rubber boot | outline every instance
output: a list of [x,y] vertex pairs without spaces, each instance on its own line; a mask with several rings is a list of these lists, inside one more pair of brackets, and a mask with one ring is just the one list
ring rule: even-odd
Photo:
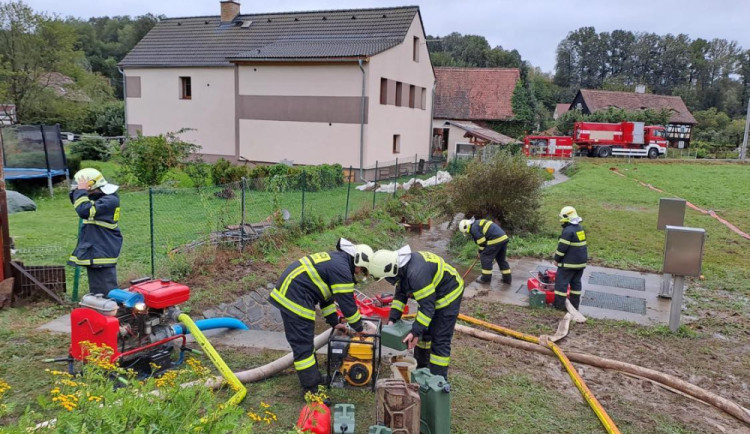
[[502,283],[510,285],[512,282],[512,275],[510,274],[503,274],[501,279]]
[[417,362],[417,369],[421,368],[428,367],[429,363],[430,350],[422,348],[416,347],[414,349],[414,357]]
[[569,299],[571,303],[576,310],[579,310],[581,296],[578,294],[569,294]]
[[306,392],[310,391],[313,395],[318,393],[318,386],[324,384],[323,379],[316,365],[316,366],[301,371],[297,371],[298,377],[303,390],[302,391],[303,397]]
[[555,299],[553,305],[555,309],[562,311],[567,312],[566,305],[565,307],[566,296],[556,295],[555,294]]
[[492,275],[485,274],[481,274],[475,281],[478,283],[483,284],[488,284],[491,282],[492,276]]

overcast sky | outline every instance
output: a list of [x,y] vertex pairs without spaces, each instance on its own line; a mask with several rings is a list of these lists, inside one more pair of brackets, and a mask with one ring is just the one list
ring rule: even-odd
[[[619,29],[660,33],[686,33],[692,38],[722,38],[737,41],[743,47],[750,48],[750,0],[463,0],[276,0],[272,1],[240,0],[242,13],[375,7],[419,4],[426,31],[430,35],[443,35],[454,31],[485,36],[492,46],[500,45],[507,49],[517,49],[525,59],[547,71],[553,71],[556,45],[570,31],[583,26],[595,26],[598,32]],[[111,15],[138,15],[149,13],[171,17],[203,15],[219,15],[219,0],[24,0],[36,10],[67,16],[85,17]]]

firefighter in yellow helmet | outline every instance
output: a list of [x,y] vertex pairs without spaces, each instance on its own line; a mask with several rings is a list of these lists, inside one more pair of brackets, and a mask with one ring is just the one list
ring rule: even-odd
[[566,310],[565,303],[568,285],[570,285],[570,294],[569,298],[572,305],[577,309],[579,308],[582,288],[581,278],[587,262],[587,244],[585,231],[580,224],[583,220],[572,206],[565,206],[560,212],[559,216],[563,229],[562,233],[558,241],[557,249],[554,254],[554,260],[558,268],[555,281],[555,296],[554,307],[561,310]]
[[501,279],[504,284],[512,284],[511,268],[506,258],[507,251],[508,237],[502,228],[491,220],[476,220],[472,218],[469,220],[465,219],[460,221],[458,226],[460,233],[470,234],[479,248],[480,259],[482,268],[482,274],[475,280],[480,283],[489,283],[492,278],[493,261],[497,261],[500,270],[502,275]]
[[116,193],[119,187],[108,182],[98,170],[91,168],[84,168],[74,175],[75,183],[70,193],[70,199],[76,212],[83,222],[77,245],[69,259],[68,264],[86,267],[88,276],[90,293],[106,295],[110,290],[118,288],[116,266],[123,240],[119,227],[120,211],[120,202],[119,197]]

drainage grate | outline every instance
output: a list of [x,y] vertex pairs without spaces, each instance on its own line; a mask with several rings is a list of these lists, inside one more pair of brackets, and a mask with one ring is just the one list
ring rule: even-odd
[[637,277],[633,277],[599,272],[592,272],[589,279],[589,283],[598,285],[614,287],[641,291],[645,291],[645,279]]
[[582,296],[581,305],[604,309],[614,310],[643,315],[646,315],[646,301],[644,298],[619,295],[590,290],[585,290]]

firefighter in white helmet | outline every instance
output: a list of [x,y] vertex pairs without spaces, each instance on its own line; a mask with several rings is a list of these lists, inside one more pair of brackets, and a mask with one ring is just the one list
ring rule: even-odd
[[507,284],[512,284],[511,268],[506,258],[508,241],[508,237],[504,230],[497,224],[490,220],[483,219],[479,220],[472,219],[460,220],[458,227],[460,232],[466,234],[470,234],[477,245],[478,245],[482,270],[482,274],[475,280],[480,283],[489,283],[492,278],[493,261],[497,261],[502,276],[501,281]]
[[555,298],[554,305],[556,309],[565,310],[565,301],[568,296],[567,289],[570,284],[570,294],[569,298],[572,305],[577,309],[579,308],[582,289],[581,278],[587,262],[587,244],[585,231],[580,224],[583,220],[572,206],[565,206],[560,212],[559,216],[563,229],[562,233],[558,241],[557,249],[554,254],[554,260],[558,268],[555,280]]
[[83,222],[77,245],[69,259],[68,264],[86,267],[89,284],[89,291],[94,294],[107,294],[110,290],[118,288],[116,266],[123,240],[119,227],[120,211],[120,202],[119,197],[116,193],[119,187],[108,182],[98,170],[91,168],[84,168],[74,175],[75,183],[70,193],[70,199],[76,212]]
[[463,294],[464,284],[458,272],[437,255],[427,252],[411,252],[408,244],[397,251],[379,250],[375,252],[367,267],[370,274],[376,279],[385,279],[396,287],[394,298],[389,315],[389,324],[399,320],[409,297],[413,297],[420,305],[411,331],[404,340],[409,349],[413,349],[418,368],[429,367],[432,374],[446,376],[450,362],[451,342]]

